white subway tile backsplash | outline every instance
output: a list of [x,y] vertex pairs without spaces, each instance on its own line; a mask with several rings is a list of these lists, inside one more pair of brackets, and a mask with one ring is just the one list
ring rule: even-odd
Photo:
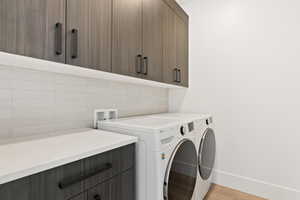
[[7,107],[12,105],[12,90],[8,89],[0,89],[0,106],[3,107]]
[[12,132],[12,120],[9,118],[6,119],[0,118],[0,141],[5,139],[9,139],[13,137]]
[[168,89],[156,88],[126,83],[92,79],[66,75],[30,70],[4,66],[0,66],[0,108],[1,112],[0,121],[0,140],[26,137],[36,135],[41,135],[73,129],[86,128],[92,127],[93,117],[93,110],[101,108],[117,108],[121,117],[128,116],[166,112],[168,107]]
[[11,69],[7,67],[0,66],[0,89],[11,89],[12,87],[12,79],[11,74],[12,76]]
[[13,137],[16,138],[21,138],[36,135],[38,136],[51,133],[56,131],[56,125],[48,123],[49,124],[40,124],[29,126],[25,126],[19,125],[12,127]]
[[39,108],[53,106],[55,102],[55,100],[54,91],[50,91],[46,92],[44,91],[30,90],[20,90],[16,89],[14,90],[13,91],[13,103],[14,107],[22,107]]
[[0,120],[3,119],[11,119],[12,117],[12,112],[11,107],[0,106],[1,113],[0,116]]
[[54,90],[55,88],[55,75],[54,73],[50,73],[37,71],[26,69],[14,68],[11,70],[12,76],[11,74],[12,80],[12,88],[22,90],[42,90],[44,91],[49,90]]
[[87,83],[88,79],[85,79],[81,77],[71,76],[59,74],[55,75],[55,87],[56,91],[67,92],[78,92],[78,93],[82,92],[86,92],[87,87]]

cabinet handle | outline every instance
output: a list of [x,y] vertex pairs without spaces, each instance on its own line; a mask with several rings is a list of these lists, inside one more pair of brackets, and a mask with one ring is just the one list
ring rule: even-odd
[[178,71],[178,81],[176,82],[181,83],[181,70],[180,69],[176,70]]
[[177,74],[178,69],[176,68],[174,68],[173,73],[173,81],[176,82],[178,81],[178,72]]
[[72,59],[76,59],[78,56],[78,30],[76,29],[72,29],[71,34],[72,34],[71,43],[72,44],[71,51],[71,57]]
[[146,75],[148,74],[148,66],[149,62],[148,57],[144,57],[143,60],[143,74]]
[[62,24],[60,23],[56,23],[55,26],[55,51],[56,55],[61,55],[62,53]]
[[106,164],[97,170],[93,172],[78,177],[72,178],[65,180],[61,181],[58,185],[58,186],[60,189],[64,189],[75,184],[83,181],[96,175],[100,173],[102,173],[106,171],[111,169],[112,168],[112,164],[110,163],[106,163]]
[[141,67],[142,69],[142,55],[138,54],[140,55],[137,55],[136,60],[136,73],[140,74],[142,70]]
[[94,196],[94,199],[97,200],[101,200],[101,196],[97,194]]

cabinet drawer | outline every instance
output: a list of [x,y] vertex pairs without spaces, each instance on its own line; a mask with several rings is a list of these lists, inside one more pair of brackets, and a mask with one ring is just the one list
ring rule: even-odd
[[84,191],[84,181],[78,182],[65,188],[59,188],[59,183],[65,180],[74,178],[82,175],[84,170],[83,169],[84,165],[83,161],[78,161],[73,163],[45,171],[45,172],[40,173],[1,185],[0,186],[0,199],[3,200],[62,200],[66,200]]
[[110,179],[110,180],[98,185],[94,187],[88,191],[87,199],[90,200],[121,200],[117,197],[121,196],[118,193],[118,186],[117,179],[113,178],[115,179]]
[[134,200],[134,173],[133,169],[129,169],[121,174],[117,175],[105,182],[97,185],[89,190],[88,191],[87,200]]
[[[95,175],[86,180],[85,184],[86,188],[90,188],[100,183],[105,181],[114,176],[133,167],[134,163],[134,145],[131,145],[123,147],[98,155],[85,159],[85,173],[92,174],[94,173]],[[98,174],[97,171],[101,171]],[[105,167],[108,166],[110,167]]]
[[[43,200],[63,199],[67,199],[84,191],[84,181],[74,181],[74,183],[69,185],[67,184],[80,177],[84,176],[84,163],[81,159],[81,161],[74,162],[45,172],[40,174],[39,178],[40,180],[33,181],[34,184],[35,182],[36,187],[43,187],[40,189],[44,189],[45,193],[44,194]],[[56,195],[51,198],[48,198],[52,196],[50,195]],[[41,180],[43,183],[43,185],[40,184]]]
[[87,195],[85,191],[84,193],[82,193],[74,197],[73,197],[70,199],[68,200],[86,200],[87,199]]
[[15,200],[19,199],[24,200],[31,200],[30,195],[30,178],[28,177],[20,179],[19,180],[4,184],[5,185],[0,185],[0,199],[3,200]]

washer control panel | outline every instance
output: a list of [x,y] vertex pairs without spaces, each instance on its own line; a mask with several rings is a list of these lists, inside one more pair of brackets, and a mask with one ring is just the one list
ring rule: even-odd
[[180,134],[183,136],[194,131],[194,122],[190,122],[181,126],[180,127]]

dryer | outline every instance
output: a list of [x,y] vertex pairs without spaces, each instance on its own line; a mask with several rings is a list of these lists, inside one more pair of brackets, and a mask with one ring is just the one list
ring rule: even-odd
[[165,119],[148,116],[143,116],[137,117],[119,119],[102,121],[98,121],[98,128],[112,131],[124,134],[137,136],[139,139],[136,145],[136,200],[191,200],[196,185],[198,172],[197,160],[197,149],[195,145],[195,132],[189,130],[189,124],[177,119]]
[[212,182],[212,174],[215,160],[216,148],[216,141],[212,116],[208,114],[199,114],[177,113],[164,113],[160,114],[156,114],[151,116],[162,119],[177,119],[181,121],[181,123],[185,123],[190,124],[191,127],[187,127],[195,132],[195,141],[198,154],[197,153],[198,159],[198,170],[197,181],[194,192],[193,197],[194,200],[202,200],[208,192]]

